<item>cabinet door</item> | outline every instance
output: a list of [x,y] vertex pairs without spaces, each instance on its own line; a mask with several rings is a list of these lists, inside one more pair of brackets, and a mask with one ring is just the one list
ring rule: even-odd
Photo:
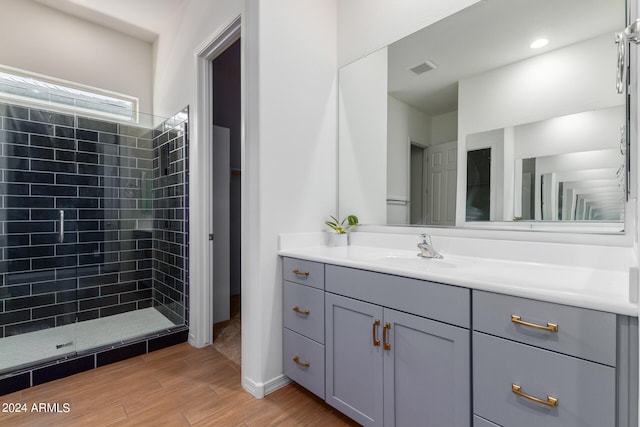
[[470,350],[470,331],[454,326],[389,309],[384,309],[384,323],[390,325],[385,337],[391,348],[384,352],[384,409],[385,427],[421,426],[434,427],[469,427],[471,423]]
[[[361,424],[367,426],[383,426],[383,390],[382,325],[375,326],[376,319],[382,323],[383,309],[379,306],[328,293],[325,297],[326,343],[326,402]],[[376,336],[380,341],[379,346],[374,342]]]

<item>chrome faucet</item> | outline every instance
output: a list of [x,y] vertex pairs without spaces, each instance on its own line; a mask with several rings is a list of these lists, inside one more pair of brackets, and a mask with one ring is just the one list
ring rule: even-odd
[[426,258],[433,258],[440,259],[444,257],[434,249],[431,238],[428,234],[424,233],[419,235],[420,241],[417,245],[421,252],[417,255]]

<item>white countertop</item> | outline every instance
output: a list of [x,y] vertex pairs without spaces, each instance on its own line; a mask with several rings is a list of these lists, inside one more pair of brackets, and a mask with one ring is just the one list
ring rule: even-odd
[[611,269],[537,262],[529,262],[457,255],[443,253],[444,259],[426,259],[417,256],[417,249],[412,251],[378,247],[352,245],[344,247],[330,247],[322,245],[283,249],[277,253],[284,256],[432,281],[447,284],[564,304],[638,317],[637,285],[631,285],[630,272],[621,268]]

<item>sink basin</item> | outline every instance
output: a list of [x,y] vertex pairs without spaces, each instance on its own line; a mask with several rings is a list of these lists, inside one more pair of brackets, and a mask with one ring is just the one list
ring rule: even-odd
[[448,270],[457,269],[469,266],[474,262],[471,259],[447,254],[443,254],[443,259],[429,258],[425,258],[418,256],[418,251],[388,249],[357,247],[352,246],[349,250],[352,257],[363,261],[393,268],[408,269],[423,271]]

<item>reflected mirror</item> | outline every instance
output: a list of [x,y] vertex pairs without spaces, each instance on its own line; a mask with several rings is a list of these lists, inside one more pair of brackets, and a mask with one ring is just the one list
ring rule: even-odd
[[625,0],[484,0],[340,69],[339,140],[340,214],[355,212],[367,223],[473,226],[492,222],[505,225],[531,221],[592,222],[619,231],[624,224],[625,186],[625,95],[616,93],[616,48],[614,34],[625,27]]

